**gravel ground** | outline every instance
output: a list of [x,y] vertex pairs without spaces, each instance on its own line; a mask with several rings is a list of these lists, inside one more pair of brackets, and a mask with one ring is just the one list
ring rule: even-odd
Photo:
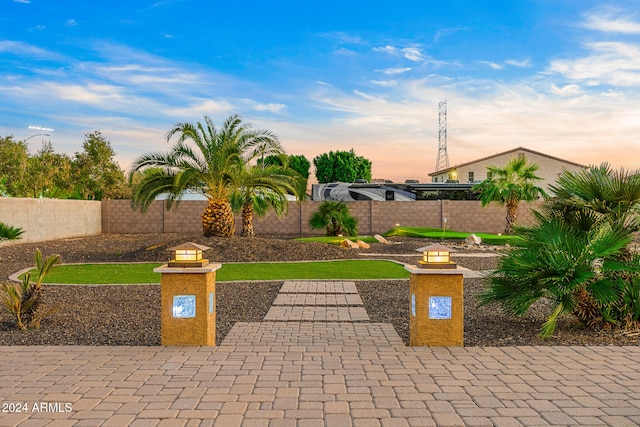
[[[33,265],[33,252],[39,247],[45,256],[56,253],[61,255],[64,262],[100,262],[167,261],[169,253],[167,248],[189,240],[212,248],[205,255],[212,261],[225,263],[236,262],[363,258],[390,259],[413,263],[417,260],[415,249],[429,243],[423,239],[393,238],[390,245],[372,244],[370,249],[350,250],[318,243],[303,243],[277,237],[241,238],[208,238],[198,235],[172,234],[128,234],[124,235],[104,235],[31,244],[14,244],[0,247],[0,280],[17,271]],[[4,308],[0,309],[0,345],[160,345],[160,285],[96,286],[61,286],[47,285],[44,296],[45,306],[54,310],[43,322],[41,330],[17,331],[9,314]],[[515,319],[505,316],[494,306],[476,307],[476,296],[482,289],[481,279],[466,279],[465,284],[465,346],[575,345],[639,345],[640,332],[593,331],[580,328],[571,317],[562,319],[553,337],[543,341],[535,336],[547,313],[545,305],[538,303],[526,317]],[[275,298],[282,282],[247,283],[217,283],[217,342],[221,341],[236,321],[261,321]],[[409,280],[361,281],[356,285],[372,321],[392,323],[403,339],[408,343],[409,303]],[[495,269],[499,254],[496,248],[485,246],[481,250],[462,247],[454,258],[459,265],[476,270]]]

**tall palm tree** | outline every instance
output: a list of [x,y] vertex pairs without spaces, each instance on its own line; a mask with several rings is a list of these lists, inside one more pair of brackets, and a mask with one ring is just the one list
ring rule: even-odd
[[299,182],[301,178],[298,173],[293,170],[280,166],[259,164],[257,165],[246,165],[240,177],[241,187],[232,193],[231,202],[234,212],[242,212],[242,227],[241,236],[248,237],[256,237],[253,222],[254,216],[264,217],[271,208],[281,218],[288,208],[287,194],[295,193],[300,186]]
[[157,195],[164,193],[168,194],[168,209],[174,202],[179,202],[184,191],[190,190],[201,194],[208,198],[208,205],[202,215],[203,232],[205,236],[231,237],[235,232],[234,216],[229,199],[232,192],[239,187],[241,174],[246,163],[265,153],[277,152],[281,150],[277,137],[268,130],[254,130],[237,115],[233,115],[226,119],[221,128],[217,129],[210,117],[204,116],[204,122],[193,123],[177,123],[167,134],[167,142],[177,135],[179,139],[168,153],[148,153],[135,160],[133,167],[133,172],[147,169],[140,182],[133,188],[133,207],[145,211]]
[[538,166],[534,164],[527,164],[524,158],[518,158],[514,157],[502,168],[494,166],[487,167],[488,173],[491,177],[474,186],[472,190],[480,192],[480,199],[483,207],[492,202],[497,202],[506,207],[506,219],[505,234],[512,234],[517,217],[517,209],[520,201],[531,201],[536,199],[540,196],[547,197],[543,189],[535,185],[535,181],[543,179],[535,175]]

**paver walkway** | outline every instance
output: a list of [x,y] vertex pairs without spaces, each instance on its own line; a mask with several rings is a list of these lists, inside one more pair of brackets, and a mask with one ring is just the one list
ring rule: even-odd
[[[462,426],[640,426],[640,347],[515,347],[493,348],[431,347],[411,348],[404,345],[391,325],[354,319],[344,322],[327,315],[322,322],[306,321],[291,313],[295,321],[285,318],[257,323],[237,323],[219,347],[156,347],[22,346],[0,348],[0,426],[206,426],[325,427]],[[296,282],[282,287],[280,303],[273,308],[358,308],[350,282],[335,282],[330,285]]]

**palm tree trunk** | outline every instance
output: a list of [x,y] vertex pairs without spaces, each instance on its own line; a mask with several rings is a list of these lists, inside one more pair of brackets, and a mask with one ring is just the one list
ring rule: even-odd
[[246,237],[255,237],[255,231],[253,222],[254,214],[254,209],[252,201],[250,199],[244,203],[242,210],[242,227],[241,236]]
[[505,234],[510,235],[513,233],[514,227],[517,218],[518,200],[511,200],[506,202],[506,208],[507,212],[506,217],[506,224],[504,232]]
[[232,237],[235,232],[235,220],[231,206],[228,200],[224,199],[210,199],[207,207],[204,211],[202,215],[203,234],[207,237]]

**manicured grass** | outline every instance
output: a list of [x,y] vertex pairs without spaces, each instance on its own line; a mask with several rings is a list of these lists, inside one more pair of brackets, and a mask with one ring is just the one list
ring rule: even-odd
[[345,239],[348,239],[354,242],[361,240],[367,243],[374,243],[378,241],[372,236],[354,236],[356,237],[348,236],[321,236],[317,237],[313,237],[297,238],[293,240],[304,242],[317,242],[338,245]]
[[[384,233],[384,236],[400,236],[424,238],[437,239],[464,239],[469,236],[473,232],[459,232],[450,230],[446,230],[435,228],[411,227],[396,227]],[[518,236],[506,235],[501,235],[486,233],[473,233],[481,238],[484,243],[500,245],[508,243],[512,245],[516,245],[522,241]]]
[[[224,264],[216,273],[216,280],[220,282],[229,281],[272,280],[286,280],[297,279],[312,280],[387,279],[408,278],[409,274],[402,265],[393,262],[380,260],[337,260],[333,261],[272,263],[258,263]],[[45,277],[45,283],[56,284],[120,284],[159,283],[161,275],[152,271],[161,264],[123,264],[96,264],[62,265],[55,268]]]

